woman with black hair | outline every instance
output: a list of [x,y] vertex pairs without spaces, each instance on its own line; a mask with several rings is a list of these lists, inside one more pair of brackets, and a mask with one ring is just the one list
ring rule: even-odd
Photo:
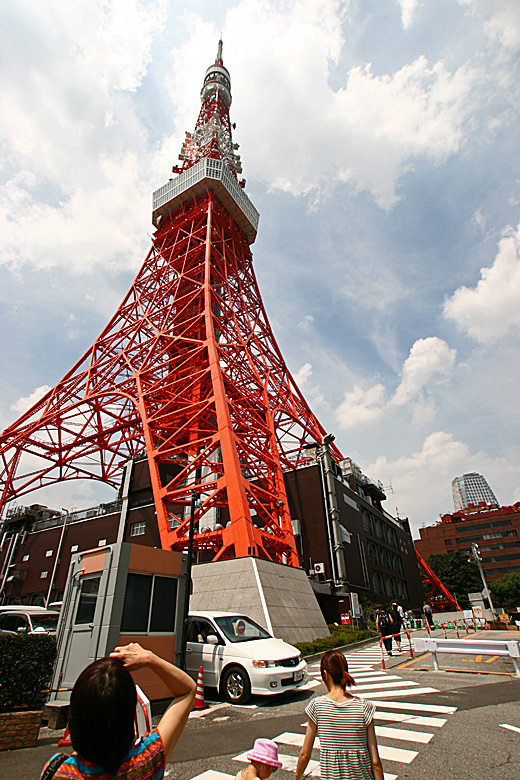
[[295,780],[301,780],[311,756],[317,733],[320,741],[320,772],[322,780],[383,780],[383,770],[378,750],[373,719],[375,708],[372,703],[347,693],[346,687],[356,685],[354,680],[349,674],[345,655],[337,650],[330,650],[324,654],[321,660],[321,676],[328,690],[328,694],[314,698],[305,709],[308,716],[307,729],[296,767]]
[[[183,671],[135,643],[116,648],[110,656],[93,662],[78,677],[71,694],[68,723],[70,736],[74,752],[52,773],[54,757],[48,762],[41,776],[42,780],[52,777],[56,780],[87,779],[106,780],[110,778],[140,780],[158,780],[163,777],[165,765],[181,734],[193,705],[196,687],[194,681]],[[153,671],[166,685],[175,697],[156,728],[135,743],[134,725],[137,697],[135,685],[130,672],[143,668]]]

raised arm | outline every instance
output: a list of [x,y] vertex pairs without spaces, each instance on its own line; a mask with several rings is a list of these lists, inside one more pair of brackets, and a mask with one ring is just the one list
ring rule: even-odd
[[372,719],[367,727],[367,731],[368,747],[371,765],[372,773],[374,780],[384,780],[384,775],[381,760],[378,751],[377,741],[375,733],[374,722]]
[[132,643],[116,648],[110,657],[118,657],[130,672],[145,667],[153,671],[166,685],[175,697],[159,722],[158,729],[164,745],[166,758],[168,760],[183,730],[193,705],[196,688],[195,682],[184,672],[169,662],[159,657],[152,652],[143,648],[138,643]]
[[301,750],[299,754],[295,775],[295,780],[301,780],[303,774],[312,755],[312,750],[317,731],[317,724],[309,717],[307,724],[306,732]]

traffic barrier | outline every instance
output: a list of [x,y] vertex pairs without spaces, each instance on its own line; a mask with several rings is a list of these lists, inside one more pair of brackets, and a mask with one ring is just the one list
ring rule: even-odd
[[197,682],[195,699],[194,704],[194,709],[199,710],[206,709],[208,705],[205,705],[204,698],[203,672],[203,666],[201,665],[199,669]]
[[415,637],[413,642],[415,652],[421,653],[428,652],[432,654],[434,670],[439,672],[438,653],[448,653],[503,656],[509,656],[513,663],[516,675],[520,677],[520,645],[518,641],[493,640],[443,639]]
[[381,656],[382,662],[382,667],[384,671],[386,667],[383,650],[383,640],[391,637],[393,638],[404,634],[408,637],[410,657],[413,658],[413,653],[411,637],[411,630],[406,630],[399,633],[385,636],[381,636],[380,641]]

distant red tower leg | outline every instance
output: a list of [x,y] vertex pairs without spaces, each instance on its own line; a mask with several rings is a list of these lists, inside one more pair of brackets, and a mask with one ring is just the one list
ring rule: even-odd
[[[422,571],[422,581],[425,593],[429,593],[426,600],[433,607],[440,611],[462,611],[454,596],[448,590],[422,557],[416,549],[416,555],[419,566]],[[432,598],[437,594],[435,599]]]
[[[216,62],[207,69],[201,94],[202,106],[193,135],[188,133],[180,157],[184,164],[173,171],[178,174],[154,194],[153,220],[156,227],[152,248],[123,302],[96,342],[63,379],[0,436],[1,506],[36,489],[68,479],[97,479],[117,486],[125,463],[145,451],[149,464],[161,541],[164,549],[186,547],[189,521],[187,510],[178,521],[179,508],[188,507],[194,490],[202,501],[194,520],[199,524],[193,545],[216,559],[254,555],[299,565],[282,473],[305,458],[305,444],[320,443],[325,432],[309,408],[289,372],[271,331],[253,270],[250,246],[256,235],[258,215],[237,177],[242,168],[232,139],[229,111],[231,100],[229,74],[222,62],[221,42]],[[332,445],[334,457],[341,459],[341,453]],[[202,531],[204,518],[210,530]]]

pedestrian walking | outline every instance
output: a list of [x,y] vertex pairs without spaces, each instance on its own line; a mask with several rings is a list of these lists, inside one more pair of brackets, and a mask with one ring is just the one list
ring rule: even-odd
[[392,609],[390,614],[392,621],[392,630],[393,638],[396,643],[398,652],[402,651],[401,650],[401,639],[400,632],[403,619],[396,603],[392,603]]
[[[163,777],[165,766],[183,730],[193,705],[196,687],[194,681],[183,671],[134,642],[115,649],[108,658],[101,658],[86,667],[77,679],[71,694],[68,723],[70,737],[74,752],[72,756],[57,754],[46,764],[40,780],[89,780],[156,780]],[[157,727],[135,742],[134,722],[137,698],[136,688],[130,672],[140,669],[150,670],[165,683],[175,698],[162,717]]]
[[414,615],[413,611],[410,609],[406,611],[405,616],[407,622],[407,626],[410,630],[415,628],[415,622]]
[[250,761],[249,766],[237,773],[235,780],[267,780],[278,768],[282,767],[282,763],[278,760],[278,749],[276,743],[269,739],[260,738],[255,741],[253,749],[247,756],[248,761]]
[[380,634],[383,639],[384,646],[389,656],[392,656],[392,639],[391,635],[393,632],[393,623],[391,615],[383,608],[377,609],[376,625],[376,629]]
[[431,628],[434,628],[433,615],[432,609],[429,603],[426,602],[423,606],[423,610],[422,610],[428,623]]
[[321,662],[321,675],[329,693],[312,699],[306,709],[308,720],[304,742],[298,758],[295,776],[295,780],[301,780],[311,756],[314,743],[317,733],[320,741],[320,772],[322,780],[383,780],[383,770],[378,750],[373,718],[375,710],[374,704],[353,695],[345,689],[356,684],[349,674],[345,655],[337,650],[330,650],[323,655]]

